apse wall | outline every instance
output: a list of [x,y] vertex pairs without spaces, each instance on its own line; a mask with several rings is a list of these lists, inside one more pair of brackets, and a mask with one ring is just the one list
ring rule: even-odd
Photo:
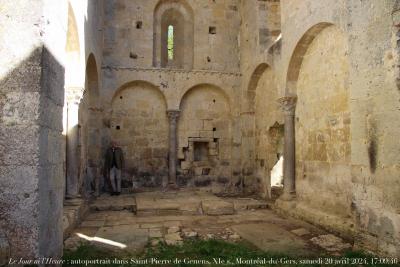
[[135,82],[126,86],[117,92],[112,101],[111,119],[110,124],[111,140],[117,142],[124,152],[125,162],[123,173],[124,187],[129,187],[133,184],[136,187],[159,187],[167,181],[168,167],[168,123],[166,111],[166,103],[163,94],[156,88],[152,85],[144,82]]

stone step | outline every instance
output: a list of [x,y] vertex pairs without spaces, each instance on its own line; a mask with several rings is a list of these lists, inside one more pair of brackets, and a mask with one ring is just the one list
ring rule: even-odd
[[115,211],[128,210],[133,212],[139,216],[171,216],[194,215],[230,215],[242,210],[247,210],[270,209],[271,203],[261,200],[250,198],[232,198],[218,197],[212,194],[199,192],[173,192],[147,192],[132,194],[122,194],[119,196],[112,196],[104,194],[96,199],[90,206],[90,211]]
[[214,199],[212,200],[203,200],[202,202],[202,206],[203,214],[212,216],[223,215],[231,215],[235,213],[234,205],[232,202],[226,201],[222,199]]
[[183,194],[175,194],[166,192],[162,193],[150,193],[142,193],[136,195],[137,207],[137,216],[167,216],[171,215],[175,216],[184,215],[198,215],[202,214],[201,207],[201,199],[187,195]]
[[137,209],[136,200],[134,195],[130,194],[122,194],[118,196],[111,196],[107,194],[104,194],[99,197],[92,203],[90,205],[90,210],[93,211],[117,211],[128,210],[134,212],[132,213],[136,213]]
[[270,202],[264,200],[260,200],[251,198],[236,198],[230,200],[233,202],[234,208],[236,211],[241,210],[252,210],[267,209],[271,209],[273,203],[272,201]]
[[270,209],[272,204],[262,200],[258,200],[250,198],[223,198],[217,197],[211,194],[195,194],[190,195],[179,193],[152,193],[142,193],[136,195],[137,207],[137,215],[142,216],[164,216],[173,215],[177,216],[182,215],[209,215],[213,216],[218,215],[230,215],[240,210],[247,210]]
[[80,222],[84,219],[89,210],[87,203],[84,199],[78,198],[74,199],[65,200],[63,210],[63,233],[65,238],[69,236],[74,228],[78,226]]

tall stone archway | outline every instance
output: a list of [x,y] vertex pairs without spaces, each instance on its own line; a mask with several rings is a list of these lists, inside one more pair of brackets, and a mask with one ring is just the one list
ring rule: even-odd
[[[249,109],[253,110],[254,122],[254,142],[255,164],[255,175],[261,188],[261,193],[263,197],[272,198],[271,186],[273,186],[271,178],[271,172],[283,153],[283,120],[279,111],[279,107],[276,101],[278,97],[278,90],[276,77],[272,68],[265,63],[258,65],[250,79],[248,90],[249,104]],[[276,175],[280,175],[278,170]]]
[[[286,90],[287,96],[297,95],[297,103],[294,123],[295,127],[295,170],[297,199],[308,207],[324,211],[341,218],[349,218],[351,214],[351,186],[350,159],[351,147],[349,93],[348,83],[349,75],[348,49],[344,34],[335,26],[325,23],[321,23],[311,28],[301,39],[296,47],[289,66],[287,78],[287,86]],[[294,107],[285,106],[290,110]]]
[[68,22],[67,35],[65,49],[66,54],[65,63],[65,84],[66,88],[71,88],[76,87],[81,85],[82,75],[80,72],[82,70],[79,68],[80,64],[80,55],[81,51],[80,46],[79,31],[77,26],[76,17],[73,9],[70,3],[68,3]]
[[119,144],[124,151],[125,159],[125,169],[123,175],[123,187],[131,186],[133,182],[135,188],[141,187],[158,188],[165,184],[168,178],[168,131],[167,106],[165,98],[159,88],[147,82],[141,81],[135,81],[125,85],[116,92],[112,100],[112,104],[110,128],[111,139]]
[[232,141],[230,105],[230,101],[221,88],[207,84],[203,84],[194,87],[187,91],[182,98],[180,105],[180,116],[178,124],[178,184],[190,186],[213,186],[214,190],[221,191],[225,190],[230,183],[232,175]]
[[80,44],[78,28],[74,11],[70,3],[68,3],[68,20],[67,39],[65,49],[66,53],[65,68],[65,87],[64,120],[64,131],[66,138],[66,198],[76,198],[79,194],[79,116],[79,104],[84,92],[81,76],[80,59]]
[[79,106],[79,153],[80,157],[79,168],[79,181],[80,193],[84,195],[95,192],[97,196],[99,193],[100,177],[102,177],[101,168],[102,170],[103,162],[104,147],[102,144],[102,110],[99,97],[99,86],[98,69],[96,60],[93,54],[90,54],[87,61],[86,66],[85,91]]

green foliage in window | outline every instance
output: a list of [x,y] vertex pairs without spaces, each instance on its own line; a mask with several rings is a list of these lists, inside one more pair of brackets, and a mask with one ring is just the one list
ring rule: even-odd
[[174,58],[174,26],[170,25],[168,27],[168,38],[167,42],[168,56],[168,60],[173,60]]

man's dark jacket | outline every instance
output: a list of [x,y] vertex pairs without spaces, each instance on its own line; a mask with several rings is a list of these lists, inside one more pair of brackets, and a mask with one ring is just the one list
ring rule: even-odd
[[[115,148],[115,162],[116,166],[118,169],[122,169],[124,166],[124,158],[122,149],[118,147]],[[107,151],[105,161],[105,170],[109,170],[114,166],[112,166],[113,164],[114,158],[113,148],[109,147]]]

